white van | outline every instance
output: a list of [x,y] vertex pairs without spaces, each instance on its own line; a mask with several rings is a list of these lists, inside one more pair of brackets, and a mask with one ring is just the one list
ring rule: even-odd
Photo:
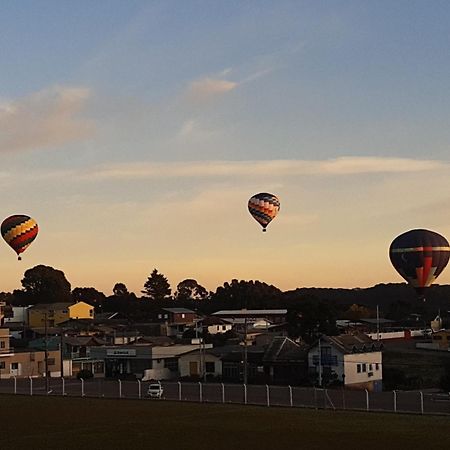
[[160,382],[151,382],[148,387],[147,394],[150,398],[161,398],[163,394],[163,388]]

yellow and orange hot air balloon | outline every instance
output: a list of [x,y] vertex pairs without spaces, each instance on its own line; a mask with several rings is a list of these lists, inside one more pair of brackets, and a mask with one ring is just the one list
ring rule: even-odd
[[34,240],[38,233],[38,225],[35,220],[28,216],[24,215],[12,215],[4,220],[1,225],[1,233],[3,238],[6,242],[17,254],[20,261],[21,259],[20,254],[25,251]]

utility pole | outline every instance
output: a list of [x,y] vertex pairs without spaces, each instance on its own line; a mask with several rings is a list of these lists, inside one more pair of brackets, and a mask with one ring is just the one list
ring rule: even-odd
[[377,341],[381,340],[380,339],[379,328],[379,308],[378,304],[376,308],[377,320]]
[[63,328],[61,328],[60,337],[60,355],[61,373],[61,377],[64,377],[64,361],[63,354],[64,350],[63,344],[64,346],[63,338],[64,340],[64,332]]
[[243,366],[244,384],[247,385],[248,381],[248,365],[247,344],[247,317],[245,317],[244,320],[244,357]]
[[47,316],[47,312],[44,313],[45,327],[45,373],[46,393],[50,392],[49,391],[48,368],[48,333]]
[[321,336],[319,335],[318,349],[319,353],[319,372],[318,377],[319,375],[318,383],[320,388],[322,385],[322,369],[321,352]]

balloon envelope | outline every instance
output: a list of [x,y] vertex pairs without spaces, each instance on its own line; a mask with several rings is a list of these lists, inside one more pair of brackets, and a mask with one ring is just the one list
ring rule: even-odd
[[442,236],[435,232],[423,229],[415,229],[407,232],[395,238],[390,247],[389,253],[390,259],[394,267],[399,273],[410,285],[414,287],[419,294],[423,294],[424,290],[432,284],[444,269],[449,261],[450,253],[450,247],[448,241]]
[[269,193],[260,193],[251,197],[248,202],[248,208],[250,213],[254,218],[263,227],[263,231],[266,231],[266,228],[270,222],[274,219],[278,212],[280,208],[280,202],[278,198],[274,195]]
[[38,226],[35,220],[28,216],[24,215],[12,215],[4,220],[1,225],[1,232],[2,236],[9,246],[19,255],[26,250],[36,237],[38,233]]

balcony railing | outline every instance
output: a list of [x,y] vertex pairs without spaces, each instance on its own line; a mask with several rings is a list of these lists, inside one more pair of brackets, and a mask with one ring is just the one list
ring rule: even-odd
[[[336,366],[338,365],[337,356],[329,355],[322,355],[321,360],[321,362],[320,360],[322,366]],[[317,366],[319,365],[319,355],[313,355],[313,364]]]

